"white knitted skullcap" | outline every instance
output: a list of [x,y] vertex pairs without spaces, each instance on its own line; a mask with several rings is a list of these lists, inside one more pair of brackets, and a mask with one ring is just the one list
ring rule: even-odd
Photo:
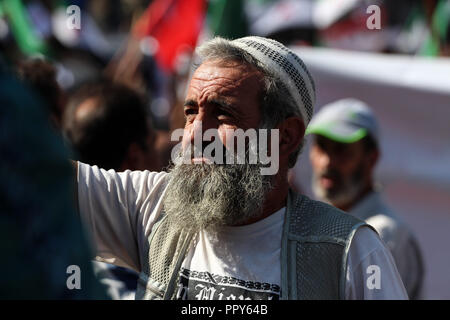
[[275,76],[282,82],[291,95],[301,113],[306,128],[313,115],[313,110],[315,102],[315,88],[314,81],[302,60],[291,50],[282,44],[274,40],[266,38],[254,36],[250,36],[231,41],[231,44],[245,51],[261,63]]

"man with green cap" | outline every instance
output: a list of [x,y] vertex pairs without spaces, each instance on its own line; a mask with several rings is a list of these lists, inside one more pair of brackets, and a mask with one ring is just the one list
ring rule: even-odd
[[310,158],[313,170],[312,189],[317,198],[351,214],[373,226],[391,251],[410,299],[416,299],[420,297],[420,293],[423,275],[423,268],[420,251],[416,241],[410,230],[400,218],[387,206],[374,182],[374,170],[380,155],[378,126],[375,118],[369,107],[364,102],[351,98],[347,98],[331,103],[323,107],[313,118],[306,132],[314,135],[313,144],[310,151]]

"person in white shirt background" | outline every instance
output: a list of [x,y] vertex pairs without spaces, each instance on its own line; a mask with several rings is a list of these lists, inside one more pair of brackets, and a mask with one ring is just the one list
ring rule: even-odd
[[399,215],[394,212],[386,203],[382,196],[382,192],[375,182],[374,177],[374,170],[380,157],[378,124],[374,115],[369,106],[362,101],[352,98],[347,98],[336,101],[324,106],[313,118],[306,132],[314,136],[310,153],[310,159],[313,170],[312,189],[316,198],[349,213],[373,226],[391,251],[410,299],[416,299],[420,298],[424,274],[421,251],[412,232]]

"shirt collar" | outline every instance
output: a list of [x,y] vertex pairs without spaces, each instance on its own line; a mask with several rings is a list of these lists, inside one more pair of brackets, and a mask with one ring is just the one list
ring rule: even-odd
[[371,191],[352,207],[348,212],[350,214],[360,219],[365,220],[377,212],[380,208],[384,207],[380,192],[376,191]]

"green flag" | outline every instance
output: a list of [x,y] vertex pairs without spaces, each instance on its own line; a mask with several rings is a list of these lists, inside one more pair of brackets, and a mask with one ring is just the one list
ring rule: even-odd
[[0,10],[8,19],[10,27],[18,46],[23,53],[27,55],[40,54],[47,54],[47,49],[45,43],[34,33],[25,8],[21,0],[2,0],[0,3]]
[[421,54],[427,56],[439,56],[441,47],[446,40],[450,24],[450,0],[440,0],[437,4],[435,11],[432,18],[430,34],[424,45],[422,49]]
[[210,29],[215,36],[220,36],[229,39],[236,39],[248,35],[248,23],[246,15],[244,11],[244,0],[238,0],[229,1],[223,0],[211,0],[209,3],[207,17]]

